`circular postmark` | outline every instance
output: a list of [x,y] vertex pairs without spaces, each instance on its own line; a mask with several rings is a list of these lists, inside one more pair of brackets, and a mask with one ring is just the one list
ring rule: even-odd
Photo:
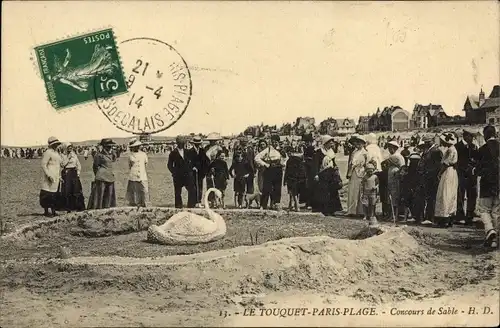
[[120,43],[119,50],[128,91],[124,94],[110,97],[105,95],[116,87],[116,81],[103,77],[96,79],[94,85],[97,105],[102,112],[117,128],[134,134],[155,133],[166,130],[178,121],[184,114],[189,104],[192,92],[192,83],[189,69],[184,59],[173,47],[162,41],[150,38],[133,38]]

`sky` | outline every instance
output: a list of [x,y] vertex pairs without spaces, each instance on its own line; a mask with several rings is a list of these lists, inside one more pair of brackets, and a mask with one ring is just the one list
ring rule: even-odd
[[58,113],[48,102],[44,84],[34,60],[33,47],[107,27],[113,28],[118,41],[138,37],[151,37],[171,44],[185,59],[192,75],[192,97],[186,112],[176,124],[158,135],[171,136],[179,134],[219,132],[225,135],[242,132],[248,125],[292,122],[299,116],[314,116],[317,123],[328,117],[354,119],[375,112],[378,107],[398,105],[411,112],[415,104],[441,104],[448,114],[460,115],[467,94],[478,94],[482,86],[487,96],[500,77],[499,56],[499,3],[495,1],[422,2],[220,2],[37,2],[2,2],[2,44],[1,145],[24,146],[45,144],[49,136],[55,136],[64,141],[80,141],[110,137],[126,137],[132,135],[116,128],[93,103],[73,107]]

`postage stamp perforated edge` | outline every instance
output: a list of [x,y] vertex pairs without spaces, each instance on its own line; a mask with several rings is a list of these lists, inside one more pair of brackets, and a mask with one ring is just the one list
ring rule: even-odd
[[[43,84],[44,92],[46,96],[45,98],[54,110],[59,114],[66,113],[75,109],[84,108],[95,107],[91,105],[95,103],[95,99],[91,99],[87,101],[76,104],[63,107],[55,108],[51,105],[50,100],[45,82],[40,70],[41,69],[37,58],[36,49],[42,47],[80,37],[90,34],[96,33],[105,30],[111,30],[114,41],[116,47],[116,51],[118,58],[119,69],[121,70],[123,76],[125,76],[122,60],[119,49],[119,39],[113,27],[114,26],[106,25],[98,28],[86,30],[81,32],[77,34],[69,35],[48,41],[42,44],[33,46],[30,50],[30,60],[32,64],[34,71],[38,78],[42,80]],[[114,96],[119,96],[125,94],[123,93],[121,94],[117,94]]]

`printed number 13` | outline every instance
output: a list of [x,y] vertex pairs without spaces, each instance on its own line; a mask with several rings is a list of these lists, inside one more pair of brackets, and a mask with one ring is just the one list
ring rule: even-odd
[[[140,73],[139,68],[142,66],[143,62],[143,61],[139,59],[136,61],[136,65],[132,71],[137,74],[139,74]],[[149,64],[147,61],[144,66],[144,68],[142,72],[142,76],[144,76],[149,65]]]

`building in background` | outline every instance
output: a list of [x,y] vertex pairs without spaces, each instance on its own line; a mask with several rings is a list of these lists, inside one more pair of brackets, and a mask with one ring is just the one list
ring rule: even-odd
[[390,106],[383,109],[377,108],[377,112],[369,117],[368,122],[368,131],[405,131],[410,129],[410,122],[411,120],[409,112],[405,110],[399,106]]
[[352,119],[347,118],[344,118],[340,119],[334,119],[336,120],[336,124],[337,130],[335,131],[337,135],[346,135],[355,133],[356,128],[356,124],[354,120]]
[[298,117],[293,127],[293,130],[294,128],[296,134],[301,135],[305,133],[311,133],[315,131],[316,130],[315,123],[315,118],[311,117]]
[[463,108],[468,124],[500,124],[500,86],[495,84],[488,98],[485,97],[485,94],[482,88],[479,93],[479,97],[472,95],[467,95]]
[[436,126],[440,125],[441,122],[445,122],[448,118],[448,116],[441,105],[429,103],[428,105],[415,104],[412,115],[411,122],[411,128],[427,128]]
[[369,132],[369,124],[370,116],[360,116],[358,121],[358,125],[356,126],[356,130],[358,133],[362,133]]

